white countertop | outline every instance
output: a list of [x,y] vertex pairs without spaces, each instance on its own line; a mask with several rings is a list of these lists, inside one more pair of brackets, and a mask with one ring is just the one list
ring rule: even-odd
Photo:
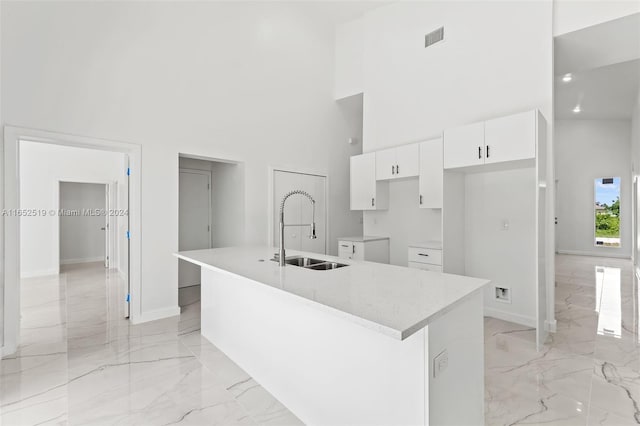
[[424,327],[454,306],[485,286],[488,280],[420,270],[378,263],[343,259],[331,256],[287,250],[287,257],[298,254],[349,264],[349,266],[333,270],[322,271],[312,270],[290,265],[280,268],[278,263],[270,260],[277,250],[269,247],[232,247],[226,248],[186,251],[175,254],[179,258],[214,270],[223,271],[296,295],[346,319],[398,339],[403,340]]
[[414,242],[410,243],[409,242],[408,247],[420,248],[441,250],[442,248],[442,243],[441,241],[431,240],[432,241]]
[[336,239],[339,241],[362,242],[376,241],[385,240],[389,240],[389,237],[377,236],[353,236],[351,237],[340,237]]

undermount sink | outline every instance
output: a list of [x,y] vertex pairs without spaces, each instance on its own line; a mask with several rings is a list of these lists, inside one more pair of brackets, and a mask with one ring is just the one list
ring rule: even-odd
[[285,259],[285,263],[291,265],[303,267],[307,267],[325,262],[324,260],[315,259],[306,257],[292,257],[294,258],[289,258]]
[[[308,269],[317,270],[331,270],[336,269],[347,266],[349,265],[345,264],[323,260],[299,256],[295,256],[297,257],[286,258],[285,262],[286,264],[301,267]],[[272,261],[278,261],[275,257]]]
[[322,263],[306,267],[309,269],[318,270],[329,270],[336,269],[347,266],[349,265],[333,262],[325,262],[323,263]]

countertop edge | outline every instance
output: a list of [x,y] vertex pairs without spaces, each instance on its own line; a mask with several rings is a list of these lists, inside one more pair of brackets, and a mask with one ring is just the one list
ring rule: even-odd
[[244,279],[264,287],[269,288],[276,292],[289,295],[307,304],[318,308],[324,311],[346,319],[363,327],[400,341],[405,340],[411,336],[424,328],[459,305],[472,297],[478,292],[482,292],[491,281],[485,279],[482,285],[443,308],[403,330],[395,329],[353,314],[299,295],[294,293],[288,292],[238,273],[227,270],[186,256],[179,253],[173,253],[174,256],[180,259],[223,274]]

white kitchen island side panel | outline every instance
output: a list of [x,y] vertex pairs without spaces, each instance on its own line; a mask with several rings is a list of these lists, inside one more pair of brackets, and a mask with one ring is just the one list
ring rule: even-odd
[[305,423],[311,425],[426,425],[428,400],[426,328],[401,341],[358,325],[313,306],[309,301],[244,278],[202,267],[202,335],[225,353]]

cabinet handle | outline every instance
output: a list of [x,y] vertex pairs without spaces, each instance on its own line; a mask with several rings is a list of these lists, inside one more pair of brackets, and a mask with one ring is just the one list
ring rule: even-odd
[[396,165],[396,174],[399,174],[399,165]]
[[478,159],[482,159],[482,150],[481,146],[478,146]]
[[419,256],[423,256],[428,257],[429,255],[425,253],[418,253]]
[[419,204],[422,205],[423,203],[423,195],[420,195],[419,198]]
[[392,175],[395,174],[395,170],[393,164],[391,168],[392,170]]
[[486,147],[486,158],[489,158],[490,156],[490,147],[488,144]]
[[355,243],[352,247],[352,254],[355,254]]
[[371,200],[371,205],[372,207],[375,206],[375,200],[373,197]]
[[343,244],[341,244],[341,248],[342,247],[348,248],[350,246]]

